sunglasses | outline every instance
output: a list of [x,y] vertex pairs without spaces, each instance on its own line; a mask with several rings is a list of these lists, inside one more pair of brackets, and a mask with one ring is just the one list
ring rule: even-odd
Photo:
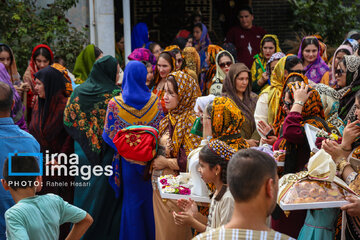
[[304,70],[290,70],[289,73],[296,73],[300,74],[305,75],[306,71]]
[[228,62],[224,62],[219,64],[220,67],[223,68],[227,66],[231,66],[232,64],[232,62],[230,61]]
[[340,78],[342,75],[345,71],[342,69],[337,69],[335,70],[335,74],[337,74]]

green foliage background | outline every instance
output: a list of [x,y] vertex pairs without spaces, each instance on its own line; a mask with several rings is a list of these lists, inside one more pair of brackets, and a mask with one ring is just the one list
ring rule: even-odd
[[304,31],[311,34],[318,33],[324,38],[326,38],[329,45],[338,46],[344,39],[347,32],[355,28],[359,28],[359,19],[360,13],[358,9],[360,2],[359,0],[346,1],[338,0],[289,0],[291,6],[293,10],[294,18],[293,17],[294,22],[293,26],[295,31]]
[[88,29],[84,26],[82,30],[80,31],[73,27],[69,21],[64,15],[69,9],[77,4],[78,0],[55,0],[53,4],[48,4],[46,8],[40,8],[36,7],[36,0],[0,0],[0,41],[10,46],[13,50],[20,75],[23,75],[27,67],[33,48],[39,44],[45,44],[49,45],[55,55],[65,58],[67,68],[71,71],[74,65],[77,56],[86,44],[88,43],[87,34]]

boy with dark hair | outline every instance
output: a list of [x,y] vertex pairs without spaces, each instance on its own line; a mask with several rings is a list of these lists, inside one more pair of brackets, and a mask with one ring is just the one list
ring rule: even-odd
[[[38,196],[35,192],[40,191],[42,183],[42,176],[37,176],[40,171],[36,158],[31,156],[20,156],[14,155],[10,160],[6,159],[4,163],[2,184],[5,190],[9,191],[16,204],[5,212],[6,231],[7,239],[19,239],[54,240],[59,238],[60,229],[60,225],[66,222],[74,223],[73,227],[66,240],[80,239],[91,225],[93,221],[92,217],[83,210],[72,205],[66,202],[60,197],[53,194],[49,194]],[[34,176],[27,176],[31,174]],[[22,176],[16,176],[23,174]]]
[[266,224],[266,220],[275,208],[278,190],[278,185],[277,166],[274,160],[268,154],[252,149],[247,149],[238,151],[231,159],[227,168],[227,181],[231,193],[235,201],[233,216],[228,224],[199,235],[195,239],[214,239],[221,240],[232,239],[245,240],[250,239],[255,240],[259,239],[266,240],[287,240],[294,239],[271,229]]

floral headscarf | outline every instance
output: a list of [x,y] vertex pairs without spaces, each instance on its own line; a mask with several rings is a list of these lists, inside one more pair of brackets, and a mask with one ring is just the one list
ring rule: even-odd
[[333,56],[332,64],[331,69],[331,70],[329,78],[329,84],[330,86],[334,86],[336,85],[335,72],[337,66],[335,66],[335,59],[337,55],[340,50],[347,50],[350,54],[351,56],[353,53],[353,48],[347,45],[340,45],[336,50]]
[[237,106],[230,98],[226,97],[218,97],[214,99],[212,106],[211,118],[212,120],[212,132],[213,138],[221,140],[225,142],[233,148],[237,150],[247,148],[249,148],[249,146],[245,139],[240,135],[241,127],[245,120],[245,118],[240,110]]
[[286,56],[283,52],[277,52],[273,54],[270,58],[266,65],[266,71],[269,76],[270,79],[271,73],[271,68],[270,66],[273,61],[277,61]]
[[345,121],[352,121],[356,120],[355,111],[355,96],[357,92],[360,88],[360,77],[359,73],[360,63],[360,57],[353,55],[344,56],[346,65],[346,86],[338,91],[340,95],[340,102],[339,117]]
[[194,108],[196,100],[201,94],[198,84],[191,76],[181,71],[177,71],[169,74],[169,76],[174,76],[178,89],[178,96],[179,102],[176,108],[169,111],[167,115],[161,120],[159,131],[160,136],[164,134],[169,129],[171,138],[170,145],[170,151],[171,157],[178,158],[178,163],[181,170],[186,169],[186,163],[179,159],[179,152],[182,147],[185,150],[186,156],[193,150],[199,146],[201,139],[200,137],[192,134],[190,132],[196,118]]
[[[309,79],[318,84],[321,80],[323,75],[328,71],[329,71],[329,68],[325,62],[321,57],[321,48],[319,43],[319,45],[318,52],[316,60],[312,63],[305,67],[306,74],[305,74],[308,78]],[[302,49],[302,45],[305,39],[311,38],[315,39],[315,41],[319,42],[316,37],[311,36],[305,37],[304,37],[300,46],[298,53],[298,58],[303,59]]]
[[150,50],[145,48],[138,48],[134,50],[128,57],[129,60],[144,61],[150,62],[152,65],[154,70],[156,66],[156,57],[152,54]]

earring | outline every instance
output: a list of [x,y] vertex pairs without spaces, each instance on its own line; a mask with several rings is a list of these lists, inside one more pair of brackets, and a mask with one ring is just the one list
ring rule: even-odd
[[216,177],[218,174],[219,173],[216,173]]

